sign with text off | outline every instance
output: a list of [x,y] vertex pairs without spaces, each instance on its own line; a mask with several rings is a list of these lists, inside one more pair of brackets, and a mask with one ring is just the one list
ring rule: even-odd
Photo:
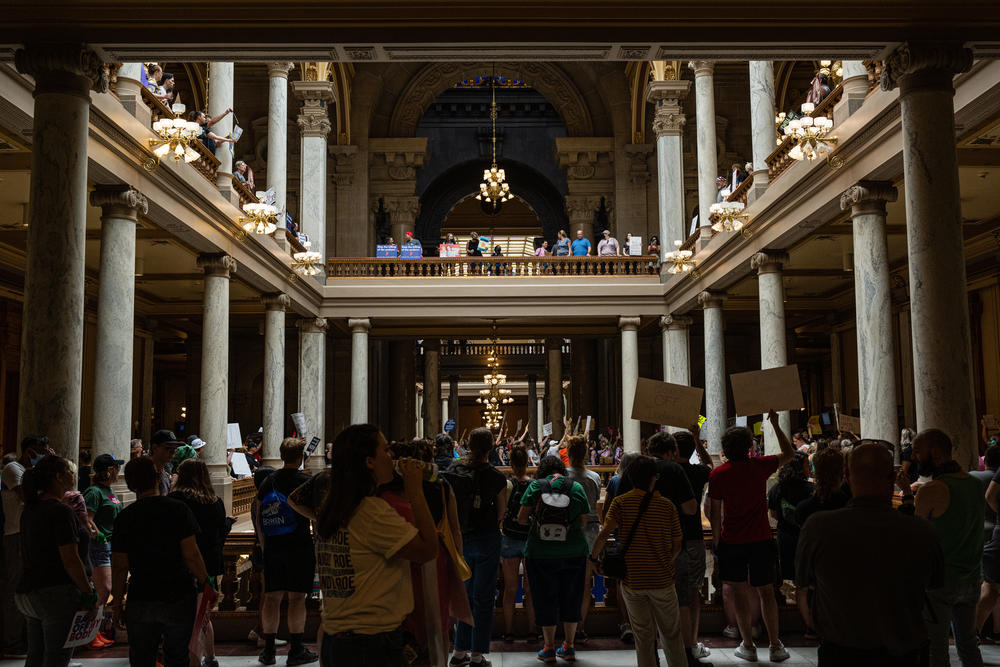
[[798,410],[804,407],[797,365],[793,365],[730,375],[730,379],[736,412],[741,415],[767,414],[770,410],[781,411]]
[[704,390],[700,388],[663,382],[646,378],[638,378],[633,403],[631,418],[648,422],[684,428],[691,426],[698,420]]

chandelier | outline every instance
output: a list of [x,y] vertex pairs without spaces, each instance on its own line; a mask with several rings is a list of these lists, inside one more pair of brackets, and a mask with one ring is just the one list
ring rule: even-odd
[[814,104],[806,102],[801,105],[802,117],[790,121],[785,125],[784,134],[786,138],[791,138],[793,146],[789,153],[790,157],[796,160],[813,160],[820,156],[828,156],[839,139],[828,135],[833,126],[833,121],[825,116],[811,116],[815,108]]
[[292,268],[301,275],[309,277],[314,276],[320,273],[323,266],[320,253],[314,251],[310,251],[311,242],[307,240],[302,243],[306,251],[293,253]]
[[196,161],[201,155],[189,145],[198,139],[202,129],[198,123],[184,120],[182,116],[186,108],[184,104],[174,104],[172,108],[175,118],[162,118],[152,123],[152,129],[158,136],[149,139],[149,145],[158,161],[172,154],[176,163],[182,158],[188,163]]
[[495,72],[490,84],[491,96],[490,116],[491,122],[492,158],[491,167],[483,172],[483,181],[480,185],[480,193],[476,195],[476,199],[491,205],[495,212],[505,202],[511,199],[513,195],[510,193],[509,186],[505,181],[505,170],[497,167],[496,152],[496,129],[497,109],[495,99]]
[[486,427],[492,429],[498,428],[502,420],[505,406],[513,403],[512,391],[503,387],[506,382],[506,375],[499,373],[498,342],[496,327],[496,323],[494,320],[492,327],[491,347],[487,359],[487,365],[489,372],[484,375],[484,383],[487,388],[479,390],[479,396],[475,401],[483,406],[482,417]]
[[664,258],[672,264],[667,268],[667,272],[671,274],[688,273],[694,269],[696,263],[691,259],[693,252],[689,250],[681,250],[682,241],[676,239],[674,242],[675,250],[671,252],[665,253]]
[[239,220],[241,226],[246,232],[261,235],[267,235],[273,233],[277,228],[276,217],[278,213],[278,209],[273,205],[264,203],[248,203],[243,205],[243,210],[246,215]]
[[715,232],[737,232],[741,231],[748,221],[748,217],[744,212],[745,205],[741,202],[735,201],[726,201],[715,203],[710,205],[710,217],[714,222],[711,227]]

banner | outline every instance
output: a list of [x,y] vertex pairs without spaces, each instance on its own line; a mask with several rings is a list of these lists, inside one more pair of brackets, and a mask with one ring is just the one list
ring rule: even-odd
[[687,428],[694,424],[698,418],[702,400],[703,389],[684,385],[673,384],[645,378],[638,378],[634,396],[631,418],[652,423]]
[[730,379],[736,412],[741,415],[766,415],[770,410],[779,411],[798,410],[804,408],[800,381],[797,366],[793,365],[730,375]]
[[376,258],[397,258],[399,254],[399,250],[398,246],[390,244],[381,244],[376,246]]
[[409,244],[401,246],[400,252],[400,259],[420,259],[422,256],[422,246],[418,244]]
[[457,244],[439,244],[439,257],[459,257],[460,255],[461,246]]

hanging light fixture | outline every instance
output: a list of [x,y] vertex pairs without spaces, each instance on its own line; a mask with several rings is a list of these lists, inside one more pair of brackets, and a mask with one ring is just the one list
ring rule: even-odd
[[243,205],[243,210],[246,215],[239,220],[241,226],[248,234],[267,235],[273,233],[277,228],[277,220],[278,210],[274,205],[263,203],[248,203]]
[[794,144],[789,153],[789,157],[798,160],[807,160],[811,161],[821,156],[829,157],[838,139],[829,135],[833,125],[833,121],[825,116],[811,116],[815,109],[815,105],[807,102],[801,105],[802,117],[789,121],[784,128],[784,134],[786,138],[791,138]]
[[314,251],[310,251],[311,242],[305,240],[302,244],[306,251],[293,253],[292,258],[293,258],[292,267],[299,275],[310,277],[319,274],[322,270],[323,266],[320,253]]
[[490,206],[495,212],[505,202],[513,197],[505,180],[505,170],[497,167],[496,150],[496,129],[497,109],[495,99],[495,69],[490,81],[491,99],[490,112],[491,126],[492,160],[491,167],[483,172],[483,181],[480,185],[480,192],[475,198]]
[[487,356],[487,365],[489,372],[484,375],[484,383],[487,388],[479,390],[479,396],[475,401],[483,406],[482,417],[487,428],[494,429],[499,427],[504,413],[504,407],[514,402],[511,390],[502,387],[506,382],[506,375],[499,373],[498,341],[496,323],[494,319],[492,326],[491,346]]
[[695,266],[695,262],[691,259],[693,252],[689,250],[681,250],[682,241],[676,239],[674,242],[675,250],[671,252],[665,253],[664,258],[672,264],[668,267],[667,272],[671,274],[686,273],[691,272]]
[[745,206],[742,202],[734,201],[726,201],[715,203],[710,205],[710,219],[714,221],[711,228],[717,232],[737,232],[741,231],[748,221],[748,217],[744,210]]
[[201,133],[201,126],[195,122],[182,119],[186,106],[180,103],[172,105],[175,118],[162,118],[152,123],[152,129],[158,136],[149,140],[149,145],[158,162],[171,154],[178,163],[182,158],[188,163],[196,161],[201,155],[191,145]]

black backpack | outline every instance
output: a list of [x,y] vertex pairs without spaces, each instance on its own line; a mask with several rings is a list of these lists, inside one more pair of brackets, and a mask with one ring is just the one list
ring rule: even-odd
[[[534,513],[533,528],[537,537],[541,540],[552,542],[564,542],[568,539],[570,525],[572,521],[570,516],[571,500],[567,486],[572,487],[573,481],[560,475],[556,475],[551,481],[547,479],[538,480],[538,498]],[[563,480],[557,489],[553,484],[559,478]]]
[[496,494],[483,492],[482,485],[486,472],[493,469],[488,463],[476,468],[471,467],[465,463],[457,462],[441,474],[452,487],[455,496],[460,526],[463,534],[496,530]]
[[502,531],[504,535],[510,538],[520,540],[527,540],[530,532],[530,525],[523,525],[517,522],[517,518],[520,511],[522,497],[532,480],[523,481],[511,480],[513,484],[513,489],[508,499],[506,512],[502,524]]

